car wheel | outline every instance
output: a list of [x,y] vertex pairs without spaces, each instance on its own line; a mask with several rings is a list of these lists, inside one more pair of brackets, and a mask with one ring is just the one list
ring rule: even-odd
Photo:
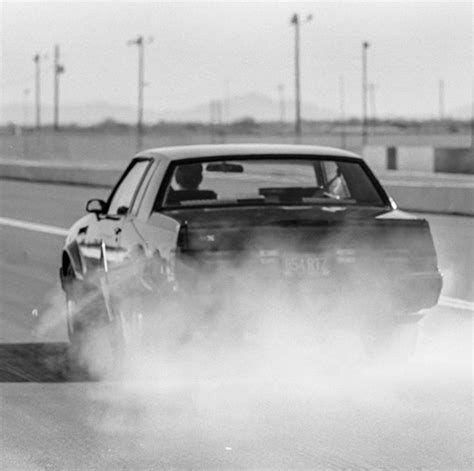
[[70,342],[73,335],[74,327],[74,321],[78,308],[78,298],[77,294],[79,282],[76,277],[73,269],[71,263],[68,263],[64,270],[64,281],[65,279],[64,287],[66,298],[66,315],[67,331]]
[[109,320],[106,304],[101,289],[96,289],[80,299],[76,299],[70,296],[66,298],[69,344],[66,355],[66,377],[73,379],[90,379],[94,380],[107,379],[113,379],[119,375],[123,364],[124,352],[124,340],[123,325],[121,316],[115,315]]

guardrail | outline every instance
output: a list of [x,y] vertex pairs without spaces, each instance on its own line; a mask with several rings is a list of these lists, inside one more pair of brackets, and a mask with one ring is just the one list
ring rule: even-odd
[[[388,192],[396,201],[400,208],[414,211],[448,213],[474,216],[474,177],[469,175],[433,174],[414,172],[382,171],[375,170]],[[123,165],[117,166],[91,164],[83,165],[44,161],[25,161],[14,159],[0,159],[0,178],[52,183],[110,188],[115,184],[124,169]]]

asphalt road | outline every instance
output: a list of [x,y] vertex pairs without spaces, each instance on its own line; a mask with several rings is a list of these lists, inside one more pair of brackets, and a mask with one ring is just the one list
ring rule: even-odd
[[[235,374],[229,355],[201,373],[198,362],[167,365],[141,356],[133,373],[123,381],[97,383],[65,381],[60,373],[66,337],[62,296],[56,279],[63,237],[0,224],[0,469],[113,469],[208,468],[409,469],[467,470],[473,468],[472,312],[446,303],[430,311],[423,322],[421,342],[414,359],[405,365],[365,364],[346,360],[353,353],[345,344],[343,357],[323,358],[314,370],[300,368],[282,358],[256,358],[245,352],[246,369]],[[102,190],[0,181],[0,217],[66,228],[81,215],[87,198],[105,196]],[[428,215],[445,280],[443,296],[473,302],[474,218]],[[260,362],[266,365],[264,373],[253,366]]]

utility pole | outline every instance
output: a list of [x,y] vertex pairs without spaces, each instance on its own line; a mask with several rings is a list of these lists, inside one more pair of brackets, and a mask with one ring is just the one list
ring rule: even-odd
[[445,91],[444,80],[440,79],[438,84],[439,90],[439,119],[440,121],[444,120],[445,115],[444,108],[444,98]]
[[23,90],[23,128],[22,132],[23,136],[23,155],[25,159],[28,158],[28,139],[27,135],[28,119],[28,97],[30,92],[31,91],[27,88]]
[[369,42],[365,41],[362,44],[362,143],[363,145],[367,144],[368,137],[367,122],[367,94],[368,90],[367,73],[367,50],[369,47]]
[[[145,40],[143,36],[139,36],[137,39],[128,41],[127,44],[130,45],[138,45],[138,95],[137,118],[137,149],[141,149],[142,145],[143,133],[143,121],[144,99],[144,88],[145,84],[144,77],[144,52]],[[151,43],[153,40],[150,36],[147,40],[147,44]]]
[[301,122],[300,99],[300,60],[299,56],[300,50],[300,32],[299,19],[297,14],[295,13],[291,21],[291,22],[295,27],[295,49],[294,53],[295,79],[295,134],[297,138],[301,138]]
[[[292,16],[291,22],[295,27],[295,46],[294,55],[295,77],[295,134],[298,140],[301,138],[301,100],[300,77],[300,22],[299,17],[297,13]],[[308,15],[305,22],[309,22],[312,18],[312,15]]]
[[40,54],[36,54],[33,59],[35,63],[35,94],[36,116],[36,128],[37,130],[41,129],[41,99],[40,92],[41,94],[40,80],[41,70],[40,66],[41,62],[41,58]]
[[64,67],[60,63],[60,50],[59,45],[55,45],[54,52],[54,130],[59,131],[59,78],[60,74],[64,73]]
[[377,115],[376,112],[376,84],[374,83],[368,83],[368,99],[370,107],[370,114],[369,114],[372,127],[372,132],[374,132],[375,131]]

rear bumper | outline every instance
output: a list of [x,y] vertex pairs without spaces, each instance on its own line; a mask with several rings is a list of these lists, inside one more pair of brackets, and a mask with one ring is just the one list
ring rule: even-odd
[[236,297],[251,301],[257,298],[261,302],[282,300],[282,305],[293,306],[299,313],[300,307],[326,319],[331,318],[337,319],[347,318],[351,320],[376,317],[396,319],[401,322],[413,322],[419,320],[423,315],[414,315],[421,310],[431,308],[437,304],[442,286],[442,277],[438,270],[400,273],[390,273],[390,267],[357,272],[339,271],[326,276],[311,278],[299,278],[285,277],[276,263],[274,269],[266,264],[265,269],[251,265],[243,269],[234,270],[223,263],[216,272],[211,271],[206,273],[201,266],[189,271],[179,270],[176,279],[179,292],[206,299],[232,300]]

